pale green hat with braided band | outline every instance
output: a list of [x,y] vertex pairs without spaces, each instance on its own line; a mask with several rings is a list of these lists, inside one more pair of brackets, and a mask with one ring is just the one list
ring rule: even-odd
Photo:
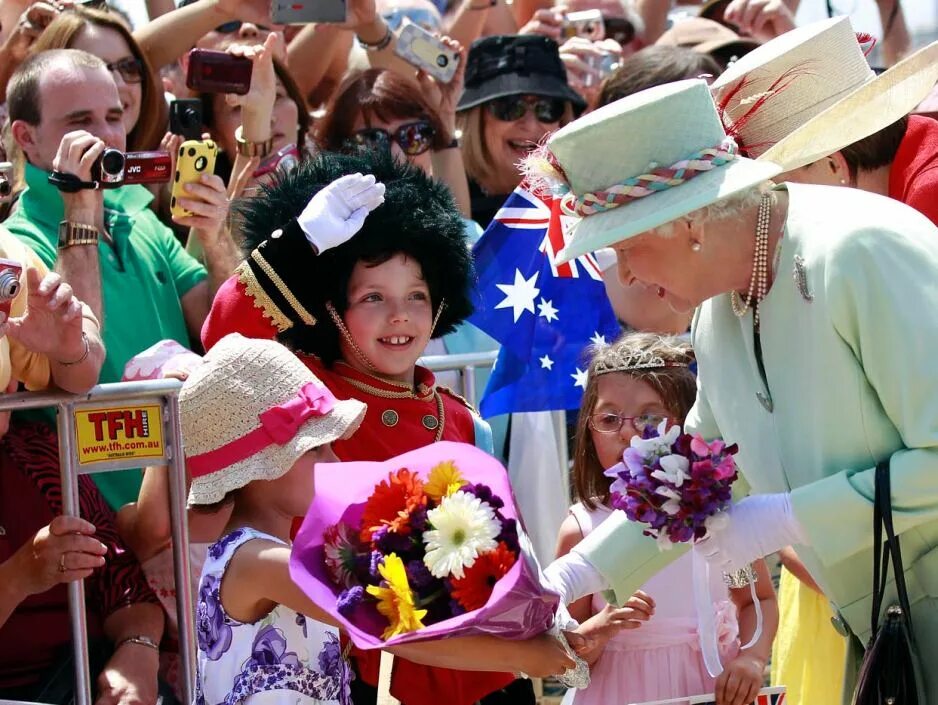
[[758,184],[778,174],[782,169],[769,162],[758,162],[737,156],[735,143],[726,135],[705,80],[693,79],[654,87],[611,103],[571,123],[552,135],[545,147],[526,158],[525,171],[538,187],[551,186],[555,193],[566,193],[562,200],[565,212],[581,217],[566,234],[567,244],[559,254],[560,263],[634,236]]

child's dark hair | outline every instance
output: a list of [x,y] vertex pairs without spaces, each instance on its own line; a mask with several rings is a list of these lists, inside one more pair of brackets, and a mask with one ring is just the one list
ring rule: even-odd
[[[593,353],[588,370],[588,379],[578,416],[572,477],[575,499],[581,502],[589,511],[609,502],[609,479],[606,475],[597,455],[588,423],[598,398],[598,378],[604,374],[626,374],[649,385],[660,398],[671,420],[682,424],[696,397],[696,379],[689,366],[695,359],[691,345],[681,338],[650,333],[626,333],[609,345],[600,347]],[[615,369],[631,355],[640,355],[646,358],[660,358],[664,366],[641,369]]]

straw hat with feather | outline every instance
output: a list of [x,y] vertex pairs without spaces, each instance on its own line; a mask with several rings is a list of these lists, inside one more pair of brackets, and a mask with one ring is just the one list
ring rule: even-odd
[[736,135],[743,150],[751,157],[759,157],[780,165],[787,171],[803,166],[835,152],[890,125],[914,109],[932,89],[938,79],[938,42],[921,49],[890,69],[877,76],[867,63],[861,44],[847,17],[836,17],[792,30],[762,45],[740,59],[715,81],[711,88],[728,130]]

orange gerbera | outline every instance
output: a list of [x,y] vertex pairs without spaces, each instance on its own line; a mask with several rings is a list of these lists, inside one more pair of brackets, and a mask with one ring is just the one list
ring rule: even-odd
[[374,533],[383,526],[387,526],[390,532],[405,534],[410,532],[409,521],[412,514],[418,509],[426,506],[427,500],[421,479],[414,473],[405,468],[389,473],[388,480],[378,484],[367,501],[362,515],[360,537],[363,542],[370,542]]
[[516,561],[517,557],[504,542],[499,542],[497,548],[492,551],[479,555],[472,566],[465,568],[464,578],[452,579],[453,590],[452,595],[465,610],[469,611],[480,608],[486,604],[492,594],[495,583],[509,571]]

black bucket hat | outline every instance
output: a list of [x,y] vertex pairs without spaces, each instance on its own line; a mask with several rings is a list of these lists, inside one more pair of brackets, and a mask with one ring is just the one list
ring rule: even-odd
[[585,100],[568,85],[565,69],[559,55],[559,47],[553,39],[539,35],[487,36],[474,42],[469,50],[465,78],[465,88],[457,106],[458,111],[467,110],[494,99],[508,96],[529,94],[543,97],[558,98],[572,103],[577,114],[587,106]]

